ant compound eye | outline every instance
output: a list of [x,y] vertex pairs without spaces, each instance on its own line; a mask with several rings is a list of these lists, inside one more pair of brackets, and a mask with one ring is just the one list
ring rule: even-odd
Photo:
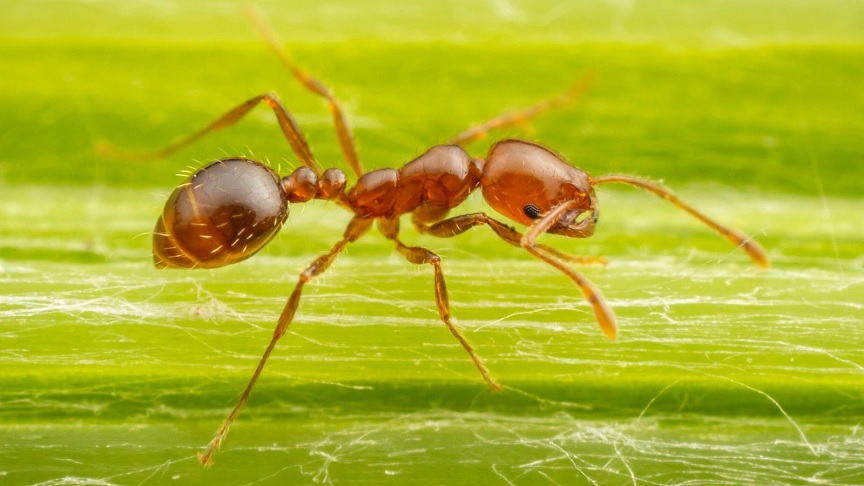
[[288,217],[286,196],[277,174],[267,166],[249,159],[233,158],[217,161],[201,169],[175,190],[168,200],[154,232],[153,244],[154,262],[159,267],[206,268],[220,267],[243,260],[257,252],[273,238]]
[[523,211],[526,216],[532,220],[540,218],[541,211],[537,205],[530,203],[523,207]]

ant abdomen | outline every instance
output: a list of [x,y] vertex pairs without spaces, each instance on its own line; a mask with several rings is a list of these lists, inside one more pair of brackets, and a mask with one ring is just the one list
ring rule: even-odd
[[258,162],[243,158],[230,158],[216,161],[199,170],[175,190],[169,198],[154,231],[154,262],[157,267],[208,268],[220,267],[246,259],[261,249],[278,231],[288,217],[287,198],[279,177],[272,169]]

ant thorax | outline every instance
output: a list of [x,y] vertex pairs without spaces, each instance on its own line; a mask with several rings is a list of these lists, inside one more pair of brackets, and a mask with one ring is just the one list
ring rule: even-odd
[[422,207],[432,207],[446,209],[451,209],[461,204],[479,184],[479,172],[472,159],[464,149],[455,145],[442,145],[434,147],[399,169],[381,169],[368,172],[360,177],[357,183],[347,194],[349,205],[358,217],[391,218],[414,211]]

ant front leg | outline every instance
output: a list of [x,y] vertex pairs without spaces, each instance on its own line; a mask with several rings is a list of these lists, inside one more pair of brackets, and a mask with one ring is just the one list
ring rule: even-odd
[[395,243],[397,251],[413,264],[431,264],[434,270],[435,282],[435,298],[440,318],[454,336],[460,343],[468,354],[490,389],[494,391],[499,391],[503,388],[494,379],[471,345],[461,332],[451,323],[449,301],[445,280],[440,263],[440,257],[431,251],[420,247],[410,247],[403,244],[398,238],[399,220],[395,219],[378,219],[378,226],[383,235]]
[[617,337],[617,327],[616,320],[612,311],[601,294],[592,283],[580,274],[549,255],[543,247],[536,243],[537,238],[544,233],[568,210],[575,205],[576,201],[566,201],[549,211],[533,224],[523,236],[519,245],[532,255],[554,267],[569,277],[580,289],[585,299],[591,304],[597,321],[603,332],[611,341]]
[[228,432],[230,427],[239,414],[240,410],[251,394],[252,390],[276,344],[286,332],[293,319],[299,304],[303,288],[310,280],[326,271],[338,255],[344,250],[348,243],[354,242],[367,231],[371,225],[372,220],[355,218],[348,225],[342,239],[325,254],[317,258],[299,275],[299,279],[280,316],[270,342],[264,352],[251,378],[237,403],[225,420],[205,450],[198,457],[200,462],[206,466],[212,465],[212,455],[217,451]]
[[[449,238],[460,234],[475,226],[486,225],[496,233],[502,240],[516,247],[521,247],[522,234],[512,227],[490,217],[485,213],[479,212],[452,217],[429,225],[417,219],[413,221],[419,232],[442,238]],[[602,257],[571,255],[560,251],[554,248],[539,243],[535,245],[543,251],[559,259],[578,264],[595,264],[606,266],[608,261]]]
[[595,263],[606,265],[606,260],[600,257],[579,257],[566,254],[545,245],[537,243],[536,239],[550,227],[563,212],[569,209],[571,203],[564,203],[550,211],[531,226],[524,236],[513,228],[490,217],[484,213],[476,213],[453,217],[428,226],[415,219],[419,231],[438,237],[451,237],[461,233],[474,226],[486,224],[504,241],[524,249],[537,258],[556,268],[574,281],[586,299],[592,306],[597,320],[604,334],[610,339],[615,339],[617,335],[617,327],[614,315],[597,289],[583,276],[563,264],[560,260],[578,263]]

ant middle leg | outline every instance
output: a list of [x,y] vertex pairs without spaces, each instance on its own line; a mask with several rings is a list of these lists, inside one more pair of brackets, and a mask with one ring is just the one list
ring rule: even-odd
[[335,259],[345,248],[350,243],[355,241],[367,231],[371,225],[372,220],[367,219],[353,218],[344,232],[343,238],[338,242],[326,253],[318,257],[300,274],[294,289],[281,313],[272,337],[243,393],[235,406],[229,414],[207,447],[198,457],[199,461],[206,466],[212,465],[212,456],[219,448],[230,427],[239,414],[242,407],[248,399],[276,344],[285,334],[294,317],[299,304],[303,288],[310,280],[326,271]]
[[307,90],[327,100],[328,109],[331,113],[335,129],[343,155],[347,163],[358,177],[362,175],[364,171],[357,154],[355,143],[344,112],[338,101],[326,85],[298,66],[290,55],[282,46],[283,44],[269,24],[254,7],[250,7],[245,10],[247,15],[267,44],[280,61]]
[[408,247],[398,239],[399,223],[398,217],[393,219],[378,219],[378,227],[384,236],[394,242],[397,251],[413,264],[431,264],[434,270],[435,286],[435,299],[440,318],[466,351],[490,389],[494,391],[499,391],[503,388],[494,379],[467,339],[451,321],[449,299],[446,284],[440,263],[440,257],[430,250],[420,247]]
[[593,84],[595,77],[593,73],[589,73],[567,91],[555,97],[543,100],[527,108],[499,115],[479,125],[473,126],[450,139],[447,143],[463,146],[482,139],[492,130],[517,125],[528,121],[551,109],[564,106],[574,102]]
[[283,134],[302,163],[312,169],[319,175],[322,171],[320,166],[313,156],[306,140],[296,121],[274,93],[268,93],[253,97],[228,111],[220,117],[203,128],[161,149],[149,152],[131,153],[120,152],[110,147],[102,147],[102,151],[123,158],[137,160],[151,158],[162,158],[172,154],[188,146],[208,134],[232,126],[240,120],[263,101],[273,110]]

